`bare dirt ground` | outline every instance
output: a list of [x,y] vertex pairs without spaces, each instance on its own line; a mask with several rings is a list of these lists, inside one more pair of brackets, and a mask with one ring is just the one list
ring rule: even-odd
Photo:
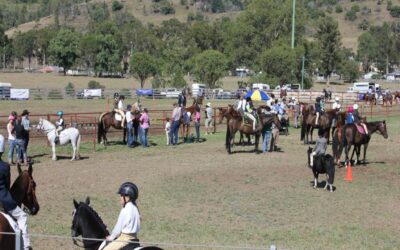
[[[207,245],[219,245],[257,247],[269,248],[272,243],[281,249],[394,249],[399,247],[400,217],[400,193],[398,153],[400,127],[398,118],[390,118],[388,128],[390,137],[386,140],[380,135],[374,133],[368,153],[369,164],[353,168],[353,183],[344,182],[346,169],[337,168],[335,182],[336,192],[330,193],[319,187],[316,191],[311,187],[312,173],[306,166],[306,146],[299,141],[299,130],[292,129],[289,136],[281,136],[278,142],[283,151],[257,155],[250,152],[252,148],[237,146],[234,154],[228,155],[224,148],[224,132],[202,137],[207,141],[197,144],[166,146],[163,137],[150,136],[151,147],[129,149],[123,145],[112,145],[106,149],[98,148],[96,152],[83,148],[82,153],[83,159],[75,162],[69,162],[70,147],[61,148],[60,154],[64,158],[55,162],[50,160],[50,149],[40,144],[30,145],[30,154],[36,162],[33,175],[37,183],[37,194],[41,207],[39,214],[29,218],[30,233],[69,236],[72,217],[73,199],[83,200],[90,195],[92,205],[112,231],[120,209],[116,192],[121,182],[132,181],[138,184],[140,191],[139,206],[142,220],[141,241],[153,243],[177,243],[190,245],[177,247],[160,245],[167,249],[218,249]],[[70,239],[60,239],[33,237],[33,248],[38,249],[77,249]],[[189,246],[200,243],[200,247]],[[13,169],[13,178],[17,172]]]

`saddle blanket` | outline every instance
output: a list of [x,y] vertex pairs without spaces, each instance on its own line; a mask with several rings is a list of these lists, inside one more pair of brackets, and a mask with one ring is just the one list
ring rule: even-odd
[[122,121],[122,116],[120,114],[116,113],[115,115],[115,119],[118,121]]
[[10,225],[14,231],[15,232],[18,227],[18,226],[14,219],[9,215],[5,213],[1,212],[0,212],[8,221]]
[[355,124],[357,129],[359,133],[364,134],[366,134],[363,126],[358,124]]

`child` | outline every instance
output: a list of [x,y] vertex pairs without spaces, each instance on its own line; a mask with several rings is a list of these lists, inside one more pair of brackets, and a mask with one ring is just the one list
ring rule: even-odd
[[170,136],[171,127],[170,118],[167,117],[166,120],[165,129],[166,137],[167,145],[170,145],[170,141],[169,134]]
[[59,115],[59,119],[55,122],[56,126],[56,133],[55,144],[59,144],[60,143],[59,138],[59,133],[64,129],[65,125],[65,123],[63,117],[63,111],[58,111],[60,112],[57,112],[58,117]]
[[319,137],[316,142],[316,144],[310,158],[310,165],[312,168],[313,164],[314,156],[318,156],[321,155],[321,156],[325,155],[326,150],[327,146],[327,140],[324,136],[324,131],[323,129],[319,129],[318,133]]
[[196,133],[196,142],[199,143],[200,141],[200,122],[201,118],[200,107],[198,106],[196,106],[195,114],[194,118]]

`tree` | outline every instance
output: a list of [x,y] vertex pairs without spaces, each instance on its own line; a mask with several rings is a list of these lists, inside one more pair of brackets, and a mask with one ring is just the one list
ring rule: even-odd
[[60,30],[57,34],[55,38],[50,41],[49,52],[54,63],[58,65],[63,67],[64,75],[66,75],[66,71],[74,64],[78,56],[78,47],[79,39],[78,34],[70,29],[65,28]]
[[158,71],[158,67],[156,59],[153,56],[146,52],[137,52],[132,55],[130,62],[130,71],[136,78],[140,80],[141,86],[141,88],[143,88],[145,83],[145,81],[148,77],[156,75]]
[[375,60],[376,62],[377,54],[378,50],[379,52],[379,46],[376,40],[372,35],[370,32],[366,32],[362,34],[361,34],[358,39],[358,45],[357,56],[359,61],[362,62],[363,66],[364,72],[368,72],[371,65]]
[[50,42],[55,36],[57,34],[55,29],[51,28],[46,28],[39,30],[35,31],[36,33],[36,40],[37,44],[38,54],[37,56],[41,59],[43,65],[46,65],[47,61],[47,56],[50,43]]
[[340,61],[340,46],[341,48],[340,33],[338,27],[338,23],[330,17],[322,18],[318,25],[316,36],[319,46],[321,52],[320,56],[321,60],[321,69],[325,74],[327,78],[327,85],[331,84],[330,83],[330,75],[335,69],[337,65]]
[[37,49],[36,40],[36,31],[32,30],[24,33],[19,32],[15,37],[13,41],[13,45],[16,57],[21,60],[25,57],[29,58],[28,59],[28,64],[29,70],[31,67],[31,60],[33,56],[34,56]]
[[193,65],[193,73],[197,79],[199,81],[207,84],[209,88],[216,88],[218,80],[224,75],[227,69],[227,61],[225,57],[221,52],[214,50],[208,50],[196,55],[193,59],[192,63]]
[[96,41],[97,39],[98,50],[96,55],[96,59],[95,68],[97,72],[100,72],[100,77],[102,72],[121,72],[122,69],[120,64],[121,60],[121,54],[117,43],[112,35],[98,35]]

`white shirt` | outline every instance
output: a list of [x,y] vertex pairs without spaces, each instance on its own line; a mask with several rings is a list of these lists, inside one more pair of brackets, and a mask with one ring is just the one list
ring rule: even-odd
[[11,125],[9,122],[7,125],[8,136],[8,140],[15,140],[15,137],[13,133],[11,133]]
[[132,121],[132,116],[131,111],[127,111],[125,115],[126,122],[128,123]]
[[124,106],[122,100],[119,100],[118,105],[118,109],[119,109],[123,110],[124,108]]
[[4,151],[5,140],[3,135],[0,134],[0,153],[3,153]]
[[241,110],[240,109],[244,111],[246,106],[246,101],[247,100],[243,99],[239,101],[237,108],[237,110]]
[[165,130],[166,132],[170,132],[171,127],[171,123],[168,121],[165,126]]
[[118,220],[114,228],[110,237],[111,239],[109,240],[113,240],[118,237],[121,233],[130,234],[138,233],[140,229],[140,216],[137,207],[130,202],[129,202],[127,203],[126,203],[124,208],[122,208],[118,218]]
[[335,109],[339,109],[340,111],[341,107],[340,103],[334,102],[332,108]]

